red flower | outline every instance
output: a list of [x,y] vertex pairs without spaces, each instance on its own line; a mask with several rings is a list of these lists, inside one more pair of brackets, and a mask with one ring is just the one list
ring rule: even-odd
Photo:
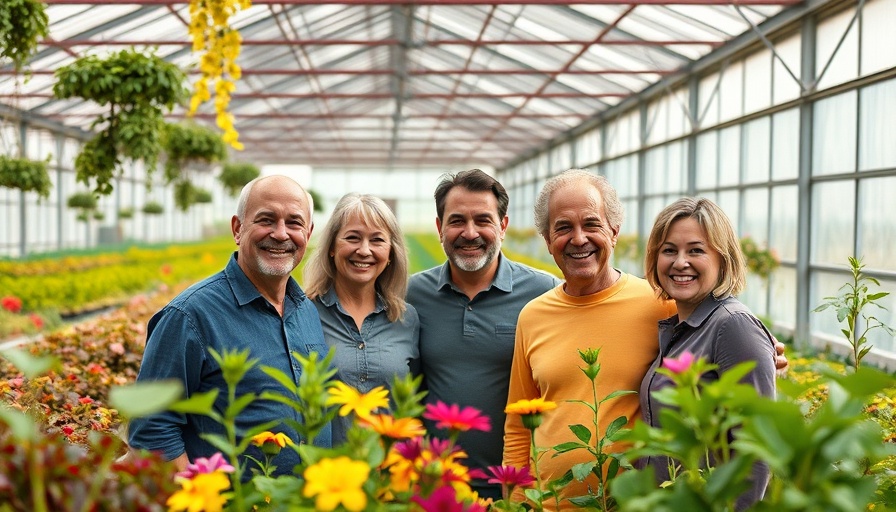
[[462,409],[456,404],[447,405],[440,401],[435,404],[426,404],[426,411],[423,416],[428,419],[435,421],[438,428],[460,431],[476,430],[489,431],[491,427],[489,417],[485,416],[478,410],[472,407],[466,407]]
[[487,468],[493,477],[488,479],[488,483],[500,484],[504,486],[512,487],[521,486],[525,487],[530,485],[536,481],[529,472],[528,466],[520,468],[513,466],[491,466]]
[[6,296],[0,299],[0,304],[3,308],[12,313],[20,313],[22,306],[22,301],[18,297],[12,296]]
[[44,325],[44,321],[39,315],[35,313],[29,314],[29,318],[36,329],[39,330],[43,329]]
[[168,264],[163,264],[160,270],[162,274],[167,276],[171,274],[172,272],[172,267]]
[[96,363],[90,363],[86,368],[87,372],[91,374],[98,374],[103,373],[104,369],[104,367],[103,366]]
[[62,427],[62,431],[66,436],[70,436],[74,431],[74,428],[69,425],[66,425]]
[[91,397],[87,396],[83,397],[80,397],[78,401],[82,404],[92,404],[94,401]]

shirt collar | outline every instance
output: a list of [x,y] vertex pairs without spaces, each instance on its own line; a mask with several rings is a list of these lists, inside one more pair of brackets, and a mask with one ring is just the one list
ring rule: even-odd
[[711,292],[684,322],[692,327],[697,328],[701,326],[725,300],[716,298]]
[[[225,274],[237,301],[241,306],[249,303],[261,297],[261,294],[239,266],[238,261],[238,252],[234,251],[232,256],[224,270]],[[294,278],[290,277],[287,283],[286,290],[286,296],[292,299],[297,303],[301,302],[306,296]]]
[[[498,258],[498,264],[495,276],[489,288],[494,287],[505,292],[511,292],[513,287],[513,273],[509,261],[499,251]],[[451,282],[451,271],[450,264],[447,260],[440,270],[437,289],[441,290],[447,287],[457,290],[457,287]]]

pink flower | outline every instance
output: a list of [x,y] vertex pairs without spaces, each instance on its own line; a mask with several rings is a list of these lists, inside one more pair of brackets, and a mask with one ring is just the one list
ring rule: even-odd
[[181,478],[191,479],[200,474],[212,473],[218,471],[228,473],[233,473],[236,469],[226,461],[220,452],[217,452],[208,458],[200,457],[196,459],[194,463],[189,463],[185,470],[178,473],[174,476]]
[[22,305],[22,301],[18,297],[12,296],[4,296],[0,301],[0,306],[8,311],[12,313],[17,313],[21,311]]
[[488,480],[488,483],[500,484],[503,486],[513,487],[520,486],[527,487],[536,481],[529,472],[528,466],[520,468],[513,466],[491,466],[487,468],[493,477]]
[[91,374],[99,374],[103,373],[104,369],[104,367],[103,366],[96,363],[90,363],[86,368],[87,372]]
[[29,314],[29,318],[36,330],[41,330],[44,326],[44,322],[42,317],[35,313]]
[[109,350],[113,353],[119,355],[124,355],[125,353],[125,349],[124,347],[121,343],[117,342],[109,345]]
[[692,353],[685,351],[678,359],[672,358],[664,358],[661,366],[676,374],[680,374],[686,371],[693,363],[695,359]]
[[411,500],[419,505],[424,512],[485,512],[485,508],[481,505],[477,503],[473,503],[466,507],[462,501],[458,501],[455,489],[450,486],[444,486],[435,490],[427,499],[420,496],[414,496]]
[[440,401],[435,404],[426,404],[426,411],[423,416],[428,419],[435,421],[438,428],[460,431],[476,430],[489,431],[491,427],[489,417],[482,415],[480,411],[472,407],[466,407],[462,409],[456,404],[447,405]]
[[91,397],[87,396],[83,397],[78,398],[79,403],[84,404],[92,404],[94,401]]

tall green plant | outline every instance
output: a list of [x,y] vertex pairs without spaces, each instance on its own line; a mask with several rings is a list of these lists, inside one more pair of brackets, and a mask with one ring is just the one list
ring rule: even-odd
[[[879,280],[866,275],[861,271],[865,266],[859,258],[848,257],[851,274],[851,281],[844,284],[840,289],[839,295],[824,297],[825,302],[812,311],[819,312],[832,308],[836,311],[838,322],[842,323],[846,321],[846,328],[840,329],[852,349],[852,355],[851,362],[854,369],[858,369],[862,359],[870,350],[873,346],[868,344],[867,336],[870,331],[880,328],[885,330],[889,335],[895,335],[896,331],[874,316],[868,313],[869,306],[885,310],[887,309],[877,302],[890,292],[881,292],[871,293],[868,285],[880,286]],[[864,325],[859,325],[861,319]]]

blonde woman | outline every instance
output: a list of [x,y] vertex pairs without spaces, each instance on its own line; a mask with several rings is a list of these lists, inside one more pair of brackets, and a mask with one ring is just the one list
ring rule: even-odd
[[[385,202],[375,196],[350,193],[340,199],[323,231],[317,248],[304,269],[304,289],[319,311],[325,339],[330,347],[335,347],[335,365],[338,379],[362,392],[367,392],[377,386],[390,388],[394,377],[415,373],[419,354],[419,320],[415,309],[404,301],[408,277],[408,258],[403,236],[395,216]],[[352,421],[351,417],[338,417],[333,424],[333,446],[345,441],[346,432]]]
[[[647,242],[647,253],[645,259],[645,277],[661,298],[674,300],[678,314],[659,323],[659,355],[643,379],[640,389],[641,409],[645,422],[658,427],[661,405],[654,397],[653,393],[671,384],[671,379],[655,372],[665,358],[679,358],[685,351],[718,365],[718,369],[705,375],[703,379],[717,379],[721,373],[742,362],[755,360],[756,366],[744,379],[745,383],[752,384],[760,394],[773,397],[775,393],[775,349],[773,337],[759,320],[735,296],[744,288],[746,270],[739,242],[728,218],[719,206],[706,198],[682,198],[665,208],[657,217]],[[763,497],[770,476],[766,465],[758,464],[753,469],[750,489],[737,500],[736,509],[742,510]],[[660,483],[669,479],[669,459],[653,457],[645,463],[653,465]]]

